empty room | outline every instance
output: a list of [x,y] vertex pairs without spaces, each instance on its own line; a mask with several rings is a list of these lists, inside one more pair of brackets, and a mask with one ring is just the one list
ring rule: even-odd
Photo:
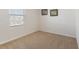
[[78,22],[75,20],[79,19],[79,17],[77,17],[79,14],[79,10],[73,9],[0,9],[0,49],[78,49],[79,47],[79,39],[78,41],[79,35],[78,37],[79,29],[78,31],[76,25],[79,25],[75,23]]

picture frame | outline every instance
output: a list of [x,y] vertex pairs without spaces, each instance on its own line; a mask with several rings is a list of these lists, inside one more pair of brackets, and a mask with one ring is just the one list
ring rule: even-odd
[[48,15],[48,9],[41,9],[41,15]]
[[58,9],[53,9],[51,10],[50,11],[50,16],[58,16]]

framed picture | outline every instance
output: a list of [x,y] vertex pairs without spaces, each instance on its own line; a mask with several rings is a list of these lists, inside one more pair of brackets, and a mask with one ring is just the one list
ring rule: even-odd
[[48,15],[48,9],[42,9],[41,12],[42,15]]
[[58,16],[58,9],[53,9],[51,10],[50,11],[50,16]]

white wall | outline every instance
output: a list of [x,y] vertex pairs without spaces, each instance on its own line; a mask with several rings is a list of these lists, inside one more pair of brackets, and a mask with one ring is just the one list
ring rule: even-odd
[[79,9],[77,9],[75,10],[76,16],[76,35],[78,46],[79,49]]
[[29,34],[33,32],[40,31],[38,30],[43,31],[53,33],[64,35],[74,37],[76,36],[76,32],[75,23],[76,25],[75,20],[76,22],[75,18],[75,14],[74,10],[69,10],[71,9],[66,10],[62,9],[59,10],[59,15],[58,16],[50,17],[49,15],[45,16],[41,16],[40,12],[41,14],[41,11],[37,9],[32,10],[34,9],[30,9],[24,10],[24,24],[20,26],[10,27],[9,24],[9,18],[10,16],[8,14],[8,10],[4,9],[1,10],[0,8],[0,44],[13,39],[23,36]]
[[[41,24],[40,30],[43,31],[53,33],[64,35],[72,37],[76,37],[76,32],[75,25],[76,27],[75,23],[76,25],[75,20],[76,22],[75,15],[75,11],[72,9],[59,9],[58,13],[60,14],[57,16],[51,16],[47,15],[45,16],[41,16],[41,22],[40,26]],[[49,13],[50,13],[50,12],[49,11]]]
[[20,26],[10,27],[9,24],[9,18],[10,16],[8,14],[8,10],[4,9],[0,9],[0,43],[3,43],[10,40],[20,37],[24,35],[26,35],[36,31],[38,31],[39,27],[38,29],[39,22],[38,24],[39,16],[39,15],[38,11],[40,10],[34,10],[32,9],[28,10],[30,9],[24,10],[24,24]]

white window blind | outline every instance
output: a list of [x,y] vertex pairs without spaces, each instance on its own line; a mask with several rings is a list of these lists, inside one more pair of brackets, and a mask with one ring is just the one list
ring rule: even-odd
[[23,10],[24,9],[10,9],[9,11],[9,15],[18,16],[23,16],[24,15]]

